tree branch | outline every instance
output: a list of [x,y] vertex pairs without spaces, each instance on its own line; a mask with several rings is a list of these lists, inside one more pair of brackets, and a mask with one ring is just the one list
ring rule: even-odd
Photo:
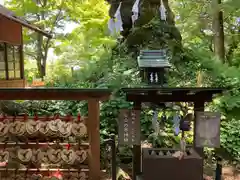
[[[54,29],[59,21],[59,18],[62,12],[63,6],[64,5],[64,1],[62,0],[61,4],[59,8],[59,10],[53,23],[52,24],[51,31],[50,29],[50,34],[52,34]],[[46,61],[48,53],[48,51],[50,44],[50,38],[47,38],[47,40],[45,46],[43,47],[44,51],[43,64],[44,68],[46,65]]]
[[[52,34],[55,27],[59,21],[59,18],[61,14],[63,8],[64,2],[65,1],[62,1],[60,6],[59,9],[59,10],[53,23],[52,24],[51,31],[50,29],[50,34]],[[46,49],[47,51],[49,46],[50,40],[50,38],[48,38],[44,47],[45,53],[46,55]]]
[[24,54],[31,57],[35,59],[37,59],[37,56],[35,54],[37,53],[26,52],[25,50]]

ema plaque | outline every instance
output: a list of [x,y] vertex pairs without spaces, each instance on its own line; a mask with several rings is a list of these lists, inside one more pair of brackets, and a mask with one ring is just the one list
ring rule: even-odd
[[203,147],[216,148],[220,147],[220,117],[221,117],[220,113],[214,112],[197,112],[196,115],[196,140],[195,138],[196,147]]
[[119,144],[124,145],[139,145],[140,143],[140,110],[131,110],[123,109],[125,110],[120,110],[118,125],[118,133],[119,135],[118,140]]

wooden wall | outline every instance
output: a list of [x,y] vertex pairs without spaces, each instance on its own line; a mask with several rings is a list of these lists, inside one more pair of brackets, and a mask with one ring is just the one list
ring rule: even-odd
[[22,28],[21,24],[15,22],[6,18],[6,17],[0,15],[0,42],[4,42],[15,45],[21,45],[22,43]]
[[25,86],[25,80],[19,79],[21,80],[0,80],[0,88],[24,88]]

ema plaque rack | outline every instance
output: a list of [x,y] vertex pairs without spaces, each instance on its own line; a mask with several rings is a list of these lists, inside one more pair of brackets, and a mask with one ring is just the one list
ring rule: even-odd
[[56,116],[52,117],[37,117],[39,116],[29,117],[25,115],[24,117],[0,117],[0,128],[0,179],[9,180],[17,179],[22,180],[42,180],[63,179],[70,180],[79,179],[83,180],[88,179],[88,155],[89,147],[86,123],[87,118],[81,118],[80,115],[76,117],[69,116],[65,117]]

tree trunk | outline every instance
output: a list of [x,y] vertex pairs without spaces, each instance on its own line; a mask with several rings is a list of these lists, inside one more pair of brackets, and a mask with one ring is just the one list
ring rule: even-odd
[[43,69],[44,69],[42,61],[43,57],[42,49],[43,43],[43,36],[40,34],[36,35],[38,36],[37,39],[37,65],[40,79],[41,78],[45,77],[44,76]]
[[219,8],[220,3],[221,5],[221,0],[213,0],[213,23],[214,41],[214,50],[215,56],[219,59],[224,63],[225,63],[225,53],[224,38],[224,34],[223,17],[223,13]]
[[[39,33],[38,32],[37,39],[37,65],[39,76],[39,77],[43,79],[46,74],[46,68],[47,54],[49,46],[48,47],[49,40],[46,41],[48,42],[45,47],[44,49],[44,46],[43,35]],[[43,10],[41,10],[39,15],[38,16],[38,21],[44,21],[45,19],[45,13],[47,13]],[[47,0],[44,0],[43,4],[38,0],[37,3],[44,8],[47,4]],[[41,28],[44,29],[44,27]]]

